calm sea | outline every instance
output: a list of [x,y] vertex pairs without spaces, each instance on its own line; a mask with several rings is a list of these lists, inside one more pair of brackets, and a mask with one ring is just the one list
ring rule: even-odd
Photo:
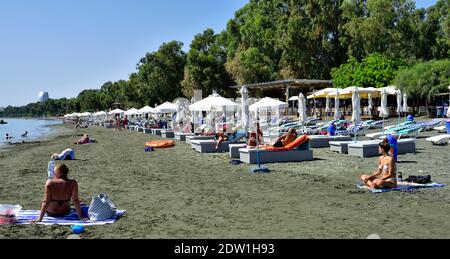
[[[11,136],[13,136],[12,142],[31,141],[35,141],[44,138],[56,130],[47,126],[53,125],[62,124],[62,121],[58,120],[27,119],[18,119],[4,118],[0,118],[9,123],[7,124],[0,124],[0,146],[5,145],[7,132]],[[21,137],[27,130],[29,135],[26,137]]]

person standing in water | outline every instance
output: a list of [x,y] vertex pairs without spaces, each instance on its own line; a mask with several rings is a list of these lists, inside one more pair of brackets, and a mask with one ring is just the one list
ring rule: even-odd
[[24,138],[28,136],[28,131],[25,132],[25,133],[20,136],[23,138]]

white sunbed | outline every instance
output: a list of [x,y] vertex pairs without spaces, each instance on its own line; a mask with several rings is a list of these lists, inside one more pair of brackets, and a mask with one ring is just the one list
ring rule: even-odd
[[438,126],[440,127],[435,127],[434,130],[438,131],[440,133],[447,133],[447,131],[446,126]]
[[448,135],[442,135],[431,137],[426,139],[426,141],[430,142],[434,145],[448,145],[450,141],[450,135],[446,134]]

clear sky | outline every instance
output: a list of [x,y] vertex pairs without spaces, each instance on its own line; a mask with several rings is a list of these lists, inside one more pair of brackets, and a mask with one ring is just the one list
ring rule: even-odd
[[[234,17],[235,12],[246,4],[249,0],[41,0],[37,1],[23,0],[0,0],[0,107],[11,105],[17,106],[37,101],[38,93],[43,90],[48,91],[51,98],[74,97],[82,90],[99,88],[104,82],[127,79],[129,74],[135,71],[136,62],[148,52],[155,51],[164,42],[175,40],[184,41],[186,51],[194,36],[207,28],[213,28],[217,33],[224,29],[228,20]],[[427,7],[434,4],[437,0],[417,0],[417,7]]]

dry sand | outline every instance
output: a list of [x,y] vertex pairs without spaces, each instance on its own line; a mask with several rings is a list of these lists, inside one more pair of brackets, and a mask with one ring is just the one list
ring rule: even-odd
[[[273,172],[257,175],[249,173],[250,165],[230,166],[228,154],[203,155],[195,152],[186,143],[178,143],[175,148],[145,153],[143,143],[157,137],[131,132],[117,132],[97,127],[89,129],[65,130],[53,140],[11,148],[0,152],[0,204],[20,204],[26,209],[39,209],[46,177],[46,168],[51,153],[62,151],[78,138],[78,134],[87,133],[97,140],[98,144],[74,147],[78,161],[66,161],[71,171],[70,176],[78,180],[83,201],[89,203],[93,195],[100,193],[107,193],[119,208],[127,210],[126,215],[116,224],[87,228],[80,238],[115,238],[119,239],[138,238],[180,238],[185,239],[202,238],[269,238],[351,238],[364,239],[373,233],[385,238],[450,238],[450,188],[427,189],[410,192],[394,192],[383,194],[374,194],[358,190],[355,186],[361,173],[376,170],[376,158],[356,158],[334,153],[327,149],[314,149],[315,161],[310,162],[267,165]],[[400,156],[399,168],[405,176],[430,173],[435,181],[446,184],[450,183],[449,167],[450,147],[433,147],[422,138],[418,142],[418,153]],[[66,238],[71,234],[68,226],[0,226],[0,238]],[[422,133],[421,137],[438,134],[434,132]]]

